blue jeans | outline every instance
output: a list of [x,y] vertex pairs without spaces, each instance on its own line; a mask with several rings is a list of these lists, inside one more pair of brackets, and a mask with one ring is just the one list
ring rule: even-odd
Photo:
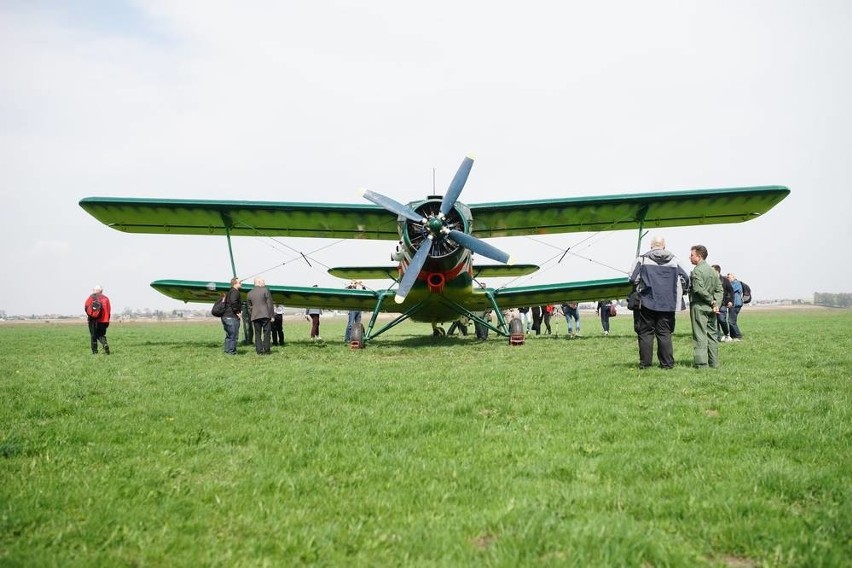
[[223,316],[222,321],[226,336],[225,335],[224,350],[225,353],[235,355],[237,352],[237,344],[240,326],[240,321],[236,318],[224,318]]
[[572,332],[572,324],[576,321],[576,331],[579,335],[580,331],[580,320],[579,315],[578,308],[565,308],[565,316],[567,327],[567,332],[570,333]]
[[606,305],[601,307],[599,312],[603,331],[608,333],[610,329],[610,305]]
[[348,311],[348,321],[347,326],[345,332],[345,342],[349,343],[351,339],[351,335],[353,326],[361,322],[362,315],[361,311]]
[[736,306],[734,307],[728,308],[728,325],[731,338],[741,338],[742,334],[739,328],[738,323],[738,316],[743,306]]

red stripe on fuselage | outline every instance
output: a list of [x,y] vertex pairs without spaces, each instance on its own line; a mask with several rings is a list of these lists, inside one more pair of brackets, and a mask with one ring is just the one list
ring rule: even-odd
[[[472,264],[470,261],[470,255],[463,255],[462,260],[451,269],[443,272],[439,271],[436,272],[444,276],[445,281],[449,282],[455,279],[463,272],[466,272],[472,279]],[[417,280],[420,281],[426,282],[429,274],[433,274],[437,271],[429,270],[424,268],[417,276]],[[406,261],[401,261],[398,268],[400,277],[401,279],[408,265]]]

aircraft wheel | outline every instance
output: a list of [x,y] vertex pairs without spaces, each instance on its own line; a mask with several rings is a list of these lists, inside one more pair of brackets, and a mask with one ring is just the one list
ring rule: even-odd
[[510,335],[520,334],[524,334],[524,330],[523,321],[519,318],[512,318],[509,323],[509,329]]
[[350,333],[350,347],[353,349],[364,349],[364,342],[363,338],[364,334],[364,327],[362,323],[358,323],[354,325]]
[[519,345],[523,345],[525,341],[525,337],[523,321],[519,318],[513,318],[509,323],[510,345],[516,346]]
[[433,329],[433,337],[442,337],[446,335],[446,331],[440,326],[434,326]]

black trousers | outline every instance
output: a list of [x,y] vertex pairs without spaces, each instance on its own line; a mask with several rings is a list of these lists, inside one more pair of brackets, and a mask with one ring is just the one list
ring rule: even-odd
[[272,345],[278,345],[283,346],[284,344],[283,318],[282,314],[275,314],[272,323]]
[[539,335],[541,331],[542,315],[542,311],[540,306],[535,306],[531,308],[532,316],[532,328],[536,335]]
[[105,351],[108,351],[108,345],[106,335],[109,322],[103,323],[88,319],[88,325],[90,333],[91,345],[91,349],[93,353],[98,353],[98,341],[103,345]]
[[675,312],[661,312],[648,309],[643,306],[633,312],[634,316],[634,329],[638,336],[639,362],[640,368],[652,366],[653,358],[653,344],[655,337],[657,342],[657,356],[661,368],[672,368],[674,364],[672,336],[675,328]]
[[254,329],[254,337],[256,352],[260,354],[270,353],[270,344],[271,326],[269,318],[260,318],[252,321]]

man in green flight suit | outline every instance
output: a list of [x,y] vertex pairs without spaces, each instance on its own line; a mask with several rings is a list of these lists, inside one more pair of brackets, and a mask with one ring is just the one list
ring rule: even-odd
[[718,368],[720,364],[718,356],[717,317],[723,294],[721,282],[717,273],[706,261],[709,251],[702,245],[694,245],[690,251],[690,261],[695,267],[691,274],[691,288],[689,293],[690,307],[690,315],[692,327],[694,356],[694,365],[698,368]]

